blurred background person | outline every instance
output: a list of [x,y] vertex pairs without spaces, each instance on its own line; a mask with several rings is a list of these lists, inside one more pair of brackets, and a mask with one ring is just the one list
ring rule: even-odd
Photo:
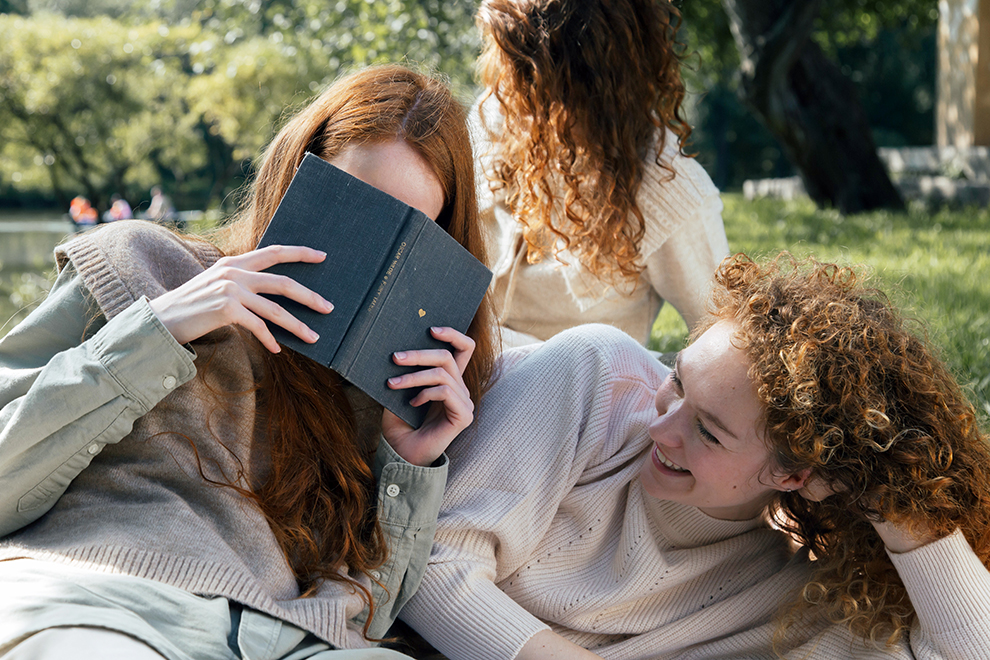
[[645,345],[664,300],[672,303],[691,329],[702,315],[712,273],[728,251],[719,192],[704,169],[683,151],[691,130],[682,113],[684,93],[676,34],[681,14],[668,2],[638,0],[563,2],[555,0],[484,0],[476,18],[484,40],[479,72],[485,89],[470,117],[479,160],[479,204],[490,238],[496,277],[494,286],[505,347],[534,343],[580,323],[603,322],[620,328]]

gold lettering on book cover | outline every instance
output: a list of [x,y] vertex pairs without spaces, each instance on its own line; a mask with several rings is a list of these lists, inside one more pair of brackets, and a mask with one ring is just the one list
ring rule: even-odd
[[368,311],[371,311],[376,306],[380,296],[384,289],[403,254],[407,246],[407,242],[403,241],[398,248],[389,267],[385,272],[383,279],[378,288],[374,297],[369,306]]

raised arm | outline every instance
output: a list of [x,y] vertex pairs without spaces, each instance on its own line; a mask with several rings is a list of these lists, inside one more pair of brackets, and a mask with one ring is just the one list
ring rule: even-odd
[[974,552],[960,530],[943,539],[934,539],[923,532],[913,532],[888,522],[876,522],[874,526],[883,540],[893,563],[907,590],[918,617],[920,634],[911,634],[911,649],[917,658],[942,658],[956,660],[985,657],[990,647],[990,573]]
[[308,248],[276,246],[221,260],[175,289],[153,299],[139,298],[108,321],[90,297],[82,278],[68,261],[49,295],[35,311],[0,342],[0,536],[8,534],[32,522],[49,510],[81,471],[109,444],[118,442],[130,432],[135,421],[195,375],[194,353],[182,345],[226,324],[238,323],[256,335],[267,348],[279,350],[262,319],[269,319],[313,342],[310,330],[259,293],[278,293],[328,313],[333,307],[316,294],[288,279],[259,271],[282,261],[318,261],[326,256]]

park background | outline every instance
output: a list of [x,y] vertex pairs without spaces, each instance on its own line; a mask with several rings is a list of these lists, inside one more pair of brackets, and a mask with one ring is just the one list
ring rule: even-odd
[[[473,20],[477,2],[459,0],[0,0],[0,225],[11,229],[0,236],[0,337],[44,295],[52,280],[51,247],[69,231],[62,218],[72,196],[86,195],[102,214],[112,193],[120,193],[138,210],[148,207],[151,186],[161,185],[181,210],[205,211],[194,230],[222,219],[233,210],[256,157],[286,117],[344,71],[376,62],[401,61],[444,74],[465,106],[479,93],[473,69],[480,42]],[[759,257],[786,249],[798,255],[865,263],[937,345],[985,415],[990,414],[990,218],[986,205],[936,204],[922,200],[850,198],[817,185],[800,156],[820,158],[815,146],[797,145],[754,98],[754,73],[761,64],[745,41],[755,13],[796,14],[777,31],[820,56],[841,83],[832,116],[864,118],[867,136],[853,138],[871,150],[935,144],[939,29],[953,0],[684,0],[675,3],[685,15],[679,38],[685,45],[686,111],[694,131],[689,147],[725,194],[725,225],[731,248]],[[746,180],[791,177],[801,174],[814,199],[747,199],[740,193]],[[654,329],[653,347],[666,351],[680,349],[687,331],[668,305]],[[938,165],[951,180],[968,176],[955,161]],[[840,167],[852,179],[869,164]]]

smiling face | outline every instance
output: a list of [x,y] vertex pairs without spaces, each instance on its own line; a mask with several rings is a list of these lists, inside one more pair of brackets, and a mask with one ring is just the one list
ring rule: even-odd
[[656,395],[657,418],[648,429],[655,446],[645,460],[640,476],[644,489],[653,497],[695,506],[714,518],[729,520],[743,520],[757,516],[770,501],[775,491],[800,488],[804,481],[799,476],[774,474],[769,464],[769,453],[761,431],[762,406],[747,374],[749,363],[744,352],[732,344],[735,323],[723,321],[713,326],[679,354],[676,367],[662,384]]
[[381,190],[423,213],[435,221],[443,210],[444,194],[440,180],[423,157],[404,141],[398,140],[390,142],[350,144],[328,162],[364,182]]

